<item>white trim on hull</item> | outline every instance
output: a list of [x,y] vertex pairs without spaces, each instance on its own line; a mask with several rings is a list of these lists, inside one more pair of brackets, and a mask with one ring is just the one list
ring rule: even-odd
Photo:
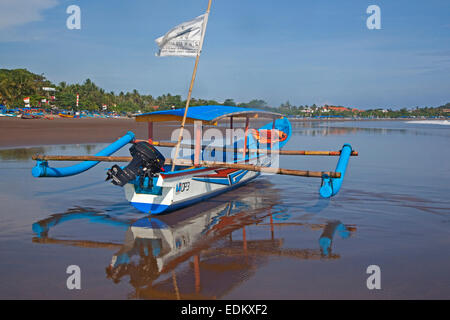
[[136,185],[129,183],[124,186],[126,199],[135,207],[142,212],[149,214],[157,214],[181,208],[244,185],[259,176],[260,172],[249,171],[245,170],[222,168],[198,168],[186,170],[164,173],[160,173],[156,183],[157,191],[155,195],[148,192],[139,192]]

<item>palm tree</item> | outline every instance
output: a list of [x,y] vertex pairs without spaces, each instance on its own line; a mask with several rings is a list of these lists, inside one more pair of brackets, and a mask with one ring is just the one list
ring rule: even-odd
[[10,79],[6,78],[0,80],[0,101],[6,105],[10,102],[11,102],[13,98],[12,96],[11,83]]

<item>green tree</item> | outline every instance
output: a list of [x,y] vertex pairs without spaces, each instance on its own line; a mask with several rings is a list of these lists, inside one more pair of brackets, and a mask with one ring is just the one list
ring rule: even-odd
[[225,106],[236,106],[236,104],[234,100],[229,98],[227,99],[223,102],[224,107]]

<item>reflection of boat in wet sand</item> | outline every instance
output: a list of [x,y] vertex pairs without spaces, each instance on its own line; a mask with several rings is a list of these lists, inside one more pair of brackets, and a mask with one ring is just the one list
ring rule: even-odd
[[[148,216],[140,219],[117,219],[108,215],[90,210],[77,209],[63,214],[54,215],[33,225],[33,230],[37,235],[32,241],[42,243],[118,250],[113,256],[110,264],[106,269],[107,277],[118,283],[127,276],[135,291],[133,297],[141,298],[186,299],[206,299],[222,297],[251,276],[272,257],[280,257],[306,260],[331,259],[338,259],[341,255],[332,252],[332,241],[336,232],[345,239],[356,228],[344,225],[338,221],[330,221],[324,224],[313,224],[294,222],[277,218],[284,211],[279,205],[278,194],[268,181],[262,180],[264,187],[258,191],[245,187],[212,200],[178,211],[177,215]],[[113,225],[126,229],[124,244],[94,241],[59,239],[50,238],[49,233],[51,227],[71,220],[84,218],[93,222]],[[286,226],[322,230],[318,247],[297,249],[284,247],[284,239],[276,236],[276,230]]]
[[[177,223],[167,224],[155,217],[142,219],[133,224],[128,231],[124,245],[114,256],[107,270],[108,277],[118,282],[128,274],[130,282],[136,289],[136,298],[191,299],[212,299],[221,297],[248,278],[271,257],[283,257],[308,260],[337,259],[341,256],[331,252],[331,244],[336,230],[344,239],[356,228],[343,225],[340,221],[331,221],[326,224],[307,225],[309,224],[274,223],[271,210],[267,208],[258,214],[258,209],[252,207],[246,198],[241,202],[230,202]],[[284,238],[276,238],[274,229],[283,225],[299,226],[323,229],[319,241],[320,247],[316,249],[291,249],[283,248]],[[269,237],[265,239],[247,240],[246,229],[253,225],[270,227]],[[238,239],[231,238],[234,231],[242,232],[242,236]],[[262,223],[265,217],[269,217],[269,223]]]

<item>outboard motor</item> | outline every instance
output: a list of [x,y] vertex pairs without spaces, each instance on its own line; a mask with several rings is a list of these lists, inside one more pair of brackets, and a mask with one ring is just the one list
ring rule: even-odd
[[123,169],[117,165],[115,165],[107,171],[107,176],[106,181],[111,179],[112,184],[120,186],[123,186],[130,181],[136,179],[134,178],[139,177],[139,182],[141,187],[143,186],[144,180],[147,176],[149,179],[149,186],[151,189],[153,178],[158,172],[162,171],[165,160],[164,156],[155,148],[147,142],[143,141],[143,142],[134,143],[132,147],[129,149],[132,156],[132,161]]

